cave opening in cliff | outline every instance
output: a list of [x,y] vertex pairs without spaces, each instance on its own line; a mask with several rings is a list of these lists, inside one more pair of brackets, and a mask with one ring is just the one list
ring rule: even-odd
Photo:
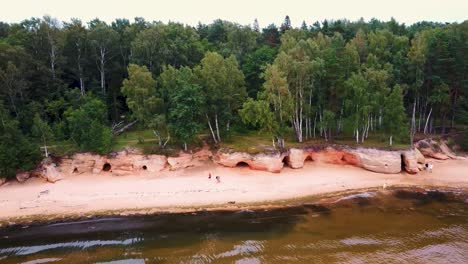
[[401,154],[401,170],[402,172],[406,170],[406,166],[404,160],[404,156],[405,155]]
[[78,173],[78,169],[75,167],[73,171],[73,173]]
[[105,171],[110,171],[111,169],[111,165],[109,163],[105,163],[103,166],[102,170]]
[[285,156],[282,161],[282,162],[284,166],[288,166],[289,162],[289,156]]
[[237,167],[249,167],[248,163],[242,161],[242,162],[237,163],[236,166]]
[[304,161],[305,162],[309,161],[313,161],[313,160],[312,156],[308,155]]
[[147,166],[145,165],[143,165],[142,168],[143,170],[147,170]]

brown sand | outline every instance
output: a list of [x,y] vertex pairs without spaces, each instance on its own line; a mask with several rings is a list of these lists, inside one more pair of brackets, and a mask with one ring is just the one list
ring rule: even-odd
[[[250,203],[288,199],[348,190],[388,186],[429,186],[468,189],[468,160],[456,160],[442,161],[432,160],[434,167],[433,173],[423,171],[416,175],[402,174],[383,174],[375,173],[351,166],[344,166],[307,162],[303,169],[284,168],[281,173],[273,173],[251,170],[247,167],[239,168],[225,168],[208,162],[205,166],[176,171],[166,171],[152,175],[146,174],[127,176],[113,176],[109,174],[92,175],[88,174],[70,176],[53,184],[34,177],[23,183],[12,181],[0,187],[0,220],[4,221],[37,215],[48,216],[86,214],[101,211],[138,210],[147,208],[160,209],[165,211],[182,207],[202,208],[210,206],[222,206],[232,201],[239,203]],[[217,183],[215,177],[219,175],[222,183]],[[210,171],[213,179],[207,179]]]

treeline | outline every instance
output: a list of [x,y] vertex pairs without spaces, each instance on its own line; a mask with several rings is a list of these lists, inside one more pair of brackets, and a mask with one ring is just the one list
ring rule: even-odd
[[468,123],[467,41],[468,23],[454,24],[423,22],[407,26],[393,20],[386,22],[376,20],[351,22],[343,20],[317,22],[309,26],[304,22],[300,28],[292,28],[288,16],[279,28],[273,24],[261,29],[257,21],[247,26],[220,20],[192,27],[178,23],[149,22],[139,17],[133,21],[118,19],[109,24],[97,19],[86,24],[77,19],[67,22],[60,22],[50,17],[28,19],[16,24],[0,23],[0,175],[11,176],[21,169],[30,169],[41,156],[39,145],[47,156],[50,142],[73,142],[79,149],[107,153],[112,147],[112,137],[131,125],[152,129],[160,147],[164,147],[172,141],[188,143],[199,133],[209,133],[214,143],[218,143],[235,128],[260,129],[273,134],[280,147],[285,138],[292,134],[299,142],[318,137],[328,140],[338,137],[352,137],[359,143],[374,135],[392,141],[406,141],[415,133],[446,133],[448,128]]

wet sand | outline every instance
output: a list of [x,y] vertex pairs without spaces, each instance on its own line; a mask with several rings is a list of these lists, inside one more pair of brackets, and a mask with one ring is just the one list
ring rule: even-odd
[[[109,213],[130,210],[175,211],[179,208],[187,207],[201,209],[215,206],[220,207],[234,203],[261,203],[357,189],[403,186],[453,188],[468,190],[468,160],[429,161],[435,164],[433,174],[425,171],[415,175],[405,173],[395,174],[383,174],[371,172],[357,167],[306,162],[303,169],[284,168],[281,173],[273,173],[251,170],[247,167],[235,168],[227,168],[208,162],[203,166],[176,171],[165,171],[153,174],[145,173],[129,176],[114,176],[110,173],[73,175],[55,183],[47,183],[43,179],[33,178],[23,183],[11,181],[0,187],[0,221],[4,222],[38,216],[52,217],[98,213]],[[216,182],[215,176],[220,176],[221,183]],[[213,175],[212,179],[208,179],[209,171]]]

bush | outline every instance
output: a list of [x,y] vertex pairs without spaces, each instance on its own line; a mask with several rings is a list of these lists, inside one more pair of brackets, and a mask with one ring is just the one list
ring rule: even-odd
[[34,144],[32,140],[25,136],[18,128],[16,122],[7,120],[3,125],[0,125],[0,177],[15,178],[17,171],[27,171],[34,168],[41,158],[40,149],[38,145]]
[[463,151],[468,151],[468,131],[465,131],[461,137],[459,138],[461,138],[460,142],[460,146]]
[[70,109],[66,111],[68,130],[69,128],[71,139],[76,142],[80,149],[84,151],[93,151],[102,154],[106,154],[110,150],[112,143],[112,133],[109,127],[108,127],[103,124],[106,119],[106,105],[99,100],[91,98],[82,106],[76,109]]

